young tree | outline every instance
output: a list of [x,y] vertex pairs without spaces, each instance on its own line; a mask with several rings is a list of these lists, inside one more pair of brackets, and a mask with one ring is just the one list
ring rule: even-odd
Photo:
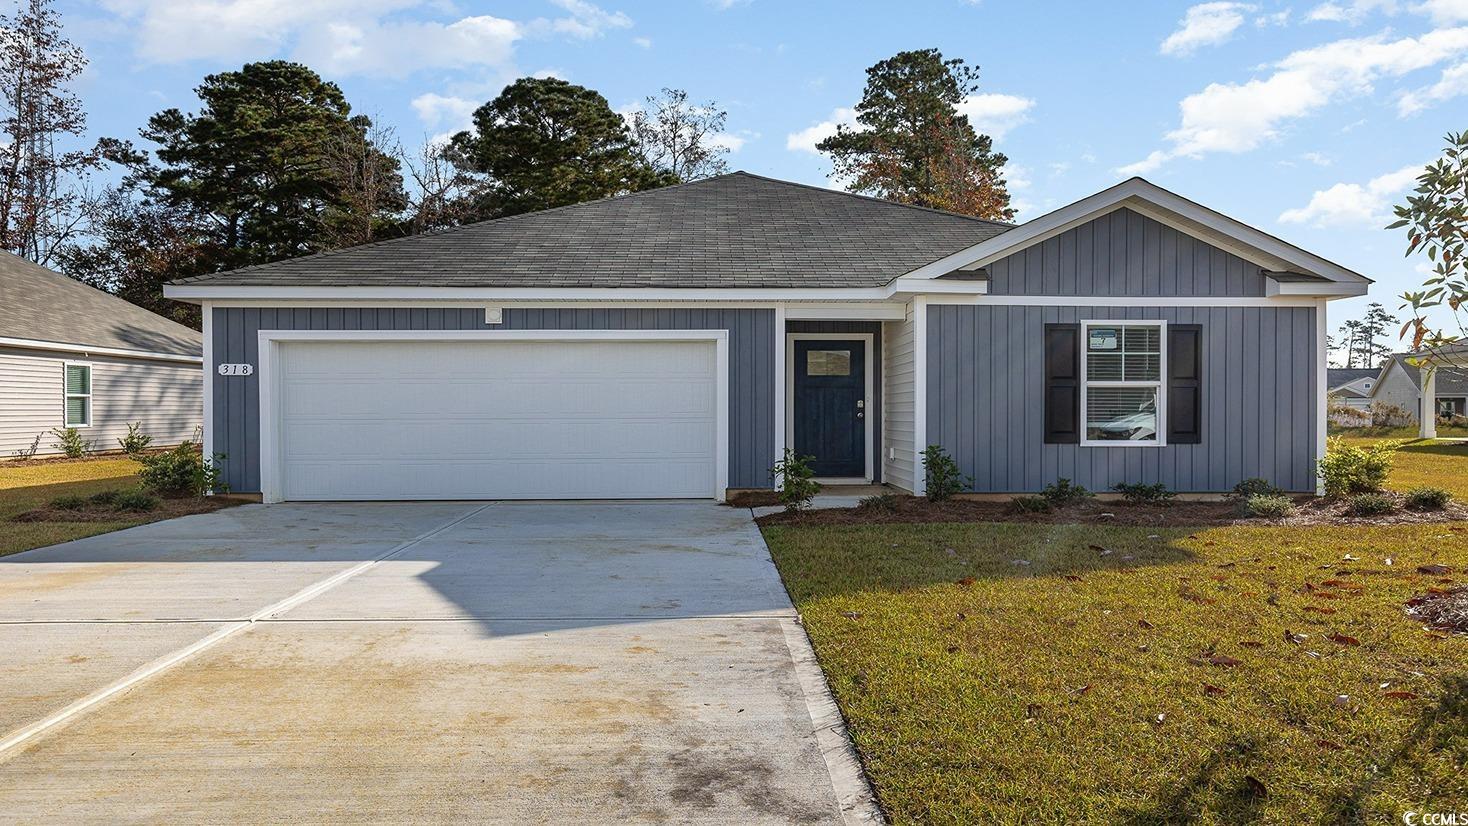
[[1356,361],[1361,322],[1353,319],[1349,319],[1342,323],[1340,334],[1344,341],[1343,348],[1345,352],[1345,368],[1356,368]]
[[1389,334],[1399,319],[1387,312],[1382,304],[1375,302],[1368,305],[1367,311],[1360,324],[1359,348],[1361,357],[1361,367],[1372,367],[1391,354],[1393,348],[1387,343],[1383,343],[1381,339]]
[[937,49],[902,52],[869,68],[863,98],[856,108],[857,127],[843,126],[816,146],[832,157],[834,177],[848,181],[848,189],[903,203],[956,211],[984,218],[1007,220],[1014,216],[1001,170],[1008,158],[993,150],[991,137],[977,133],[958,106],[978,89],[978,70],[959,59],[945,60]]
[[75,179],[100,163],[98,149],[62,149],[63,145],[84,135],[86,115],[77,96],[67,87],[88,65],[83,52],[62,36],[60,16],[51,6],[51,0],[22,0],[14,14],[0,15],[0,133],[0,242],[0,247],[42,264],[48,264],[58,247],[78,229],[81,194]]
[[728,113],[711,102],[700,105],[689,104],[687,91],[664,88],[659,96],[650,96],[645,99],[645,107],[633,113],[630,126],[634,148],[646,166],[685,182],[727,173],[729,167],[724,157],[729,154],[729,147],[715,141],[725,128]]
[[409,206],[393,129],[363,116],[354,116],[327,136],[323,157],[337,188],[336,197],[329,201],[322,217],[322,240],[330,248],[354,246],[399,233],[400,222],[397,217]]
[[[1413,193],[1407,196],[1407,203],[1393,208],[1397,219],[1387,229],[1406,228],[1408,237],[1406,256],[1425,251],[1433,269],[1422,290],[1404,293],[1402,308],[1410,308],[1413,316],[1402,328],[1403,339],[1410,335],[1410,348],[1415,351],[1444,345],[1468,336],[1468,257],[1468,163],[1468,131],[1447,134],[1444,155],[1426,167]],[[1431,308],[1446,308],[1458,330],[1433,329],[1425,317]]]
[[485,183],[482,177],[465,171],[455,164],[445,146],[426,138],[415,153],[408,153],[400,145],[394,150],[412,185],[408,191],[405,228],[410,235],[458,225],[477,219],[485,194]]
[[485,175],[484,216],[505,216],[563,206],[663,186],[677,181],[671,174],[654,170],[637,155],[625,123],[598,92],[555,78],[520,78],[505,88],[497,97],[479,108],[473,115],[474,129],[455,134],[447,150],[452,161],[465,171]]

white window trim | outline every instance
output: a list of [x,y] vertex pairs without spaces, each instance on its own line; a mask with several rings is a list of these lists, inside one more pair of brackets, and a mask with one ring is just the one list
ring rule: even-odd
[[[1167,321],[1160,319],[1099,319],[1081,321],[1080,356],[1080,445],[1084,447],[1148,447],[1166,447],[1167,361]],[[1159,328],[1160,380],[1153,382],[1123,381],[1093,381],[1088,378],[1089,329],[1093,326],[1124,328],[1130,326],[1145,326]],[[1087,403],[1088,387],[1094,384],[1098,387],[1155,387],[1157,391],[1157,419],[1156,438],[1144,441],[1092,440],[1087,438],[1088,429],[1088,412]]]
[[817,481],[829,484],[870,484],[875,478],[875,455],[884,449],[879,445],[874,446],[874,369],[873,361],[875,333],[786,333],[784,384],[784,444],[794,446],[794,415],[795,341],[802,340],[862,341],[865,349],[864,362],[864,448],[865,458],[863,479],[845,478],[817,478]]
[[[92,363],[81,361],[63,361],[63,372],[62,379],[63,391],[62,424],[63,428],[87,428],[92,427],[95,416],[93,397],[93,389],[94,371]],[[82,424],[72,424],[67,421],[67,403],[73,397],[84,398],[88,399],[87,408],[87,421]],[[67,371],[72,367],[86,367],[88,393],[70,393],[67,384]]]

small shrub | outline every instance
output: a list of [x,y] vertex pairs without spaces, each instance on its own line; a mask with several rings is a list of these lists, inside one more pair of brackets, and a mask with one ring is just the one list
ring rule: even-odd
[[954,459],[939,445],[929,445],[923,452],[926,486],[926,499],[936,502],[950,500],[954,494],[963,492],[972,488],[974,481],[972,477],[962,473]]
[[1246,496],[1240,500],[1240,509],[1244,516],[1255,518],[1278,518],[1286,516],[1294,511],[1294,504],[1287,496],[1255,493]]
[[66,510],[80,510],[86,507],[88,500],[84,497],[77,495],[65,495],[54,498],[49,502],[50,506],[57,509]]
[[1035,495],[1015,496],[1009,503],[1010,510],[1017,513],[1047,513],[1054,510],[1050,500],[1042,496]]
[[142,432],[142,422],[128,423],[126,435],[117,440],[121,449],[129,456],[136,456],[148,448],[152,441],[152,437]]
[[28,447],[18,449],[14,451],[14,455],[17,459],[24,460],[29,460],[33,458],[38,451],[41,440],[44,434],[37,434]]
[[1396,510],[1396,504],[1391,498],[1383,494],[1369,492],[1354,495],[1349,498],[1348,503],[1349,512],[1356,516],[1373,516],[1387,514]]
[[144,512],[156,509],[160,504],[158,499],[142,490],[116,491],[111,503],[113,510],[131,512]]
[[88,502],[94,505],[104,506],[108,506],[112,505],[123,491],[116,489],[100,491],[88,498]]
[[894,512],[897,507],[897,496],[885,493],[865,497],[859,500],[857,507],[858,511],[877,512]]
[[814,472],[809,463],[814,457],[797,455],[793,449],[787,447],[781,460],[777,462],[770,471],[771,477],[777,481],[780,500],[787,512],[796,512],[804,510],[809,507],[811,500],[821,489],[821,485],[813,480]]
[[1073,483],[1067,478],[1060,478],[1056,482],[1046,486],[1042,490],[1041,495],[1054,506],[1063,506],[1080,502],[1093,497],[1093,493],[1083,486]]
[[1452,498],[1451,494],[1444,489],[1432,487],[1417,487],[1405,493],[1405,502],[1408,507],[1415,510],[1442,510]]
[[1232,488],[1232,498],[1242,500],[1254,495],[1260,495],[1272,497],[1279,497],[1284,496],[1284,491],[1265,479],[1258,477],[1253,477],[1242,480]]
[[1165,484],[1161,483],[1150,484],[1140,483],[1117,483],[1111,488],[1115,491],[1121,493],[1124,499],[1130,502],[1142,504],[1157,504],[1161,505],[1170,504],[1176,493],[1168,490]]
[[228,489],[222,482],[219,461],[225,457],[218,453],[213,460],[204,458],[193,443],[185,442],[172,450],[139,459],[142,465],[139,476],[146,491],[165,496],[202,495],[212,490],[222,492]]
[[1326,494],[1336,496],[1373,492],[1381,489],[1391,469],[1395,452],[1402,443],[1397,440],[1388,440],[1362,447],[1349,444],[1338,436],[1329,441],[1326,455],[1319,460],[1319,470],[1323,479]]
[[86,455],[91,449],[91,443],[83,439],[80,433],[76,428],[70,427],[66,428],[55,428],[50,432],[56,439],[51,446],[55,448],[69,458],[80,458]]

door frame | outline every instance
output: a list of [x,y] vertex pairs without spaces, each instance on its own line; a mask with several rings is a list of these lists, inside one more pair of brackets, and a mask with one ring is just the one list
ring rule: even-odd
[[829,484],[871,484],[875,476],[875,455],[878,451],[874,441],[874,369],[873,359],[875,333],[825,333],[787,332],[785,343],[785,445],[794,448],[795,399],[795,340],[862,341],[865,354],[863,360],[865,366],[864,385],[864,478],[821,478],[817,480]]
[[729,478],[729,334],[727,330],[576,330],[259,330],[258,335],[258,355],[259,453],[262,502],[269,503],[283,502],[282,453],[283,445],[279,437],[280,425],[279,346],[293,342],[450,341],[479,342],[508,341],[621,341],[704,342],[715,347],[715,458],[714,477],[711,481],[711,498],[725,502]]

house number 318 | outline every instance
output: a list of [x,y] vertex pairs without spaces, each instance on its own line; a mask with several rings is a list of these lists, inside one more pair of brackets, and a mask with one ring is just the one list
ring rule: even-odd
[[253,365],[249,364],[236,364],[227,363],[218,365],[218,374],[222,376],[248,376],[253,374]]

